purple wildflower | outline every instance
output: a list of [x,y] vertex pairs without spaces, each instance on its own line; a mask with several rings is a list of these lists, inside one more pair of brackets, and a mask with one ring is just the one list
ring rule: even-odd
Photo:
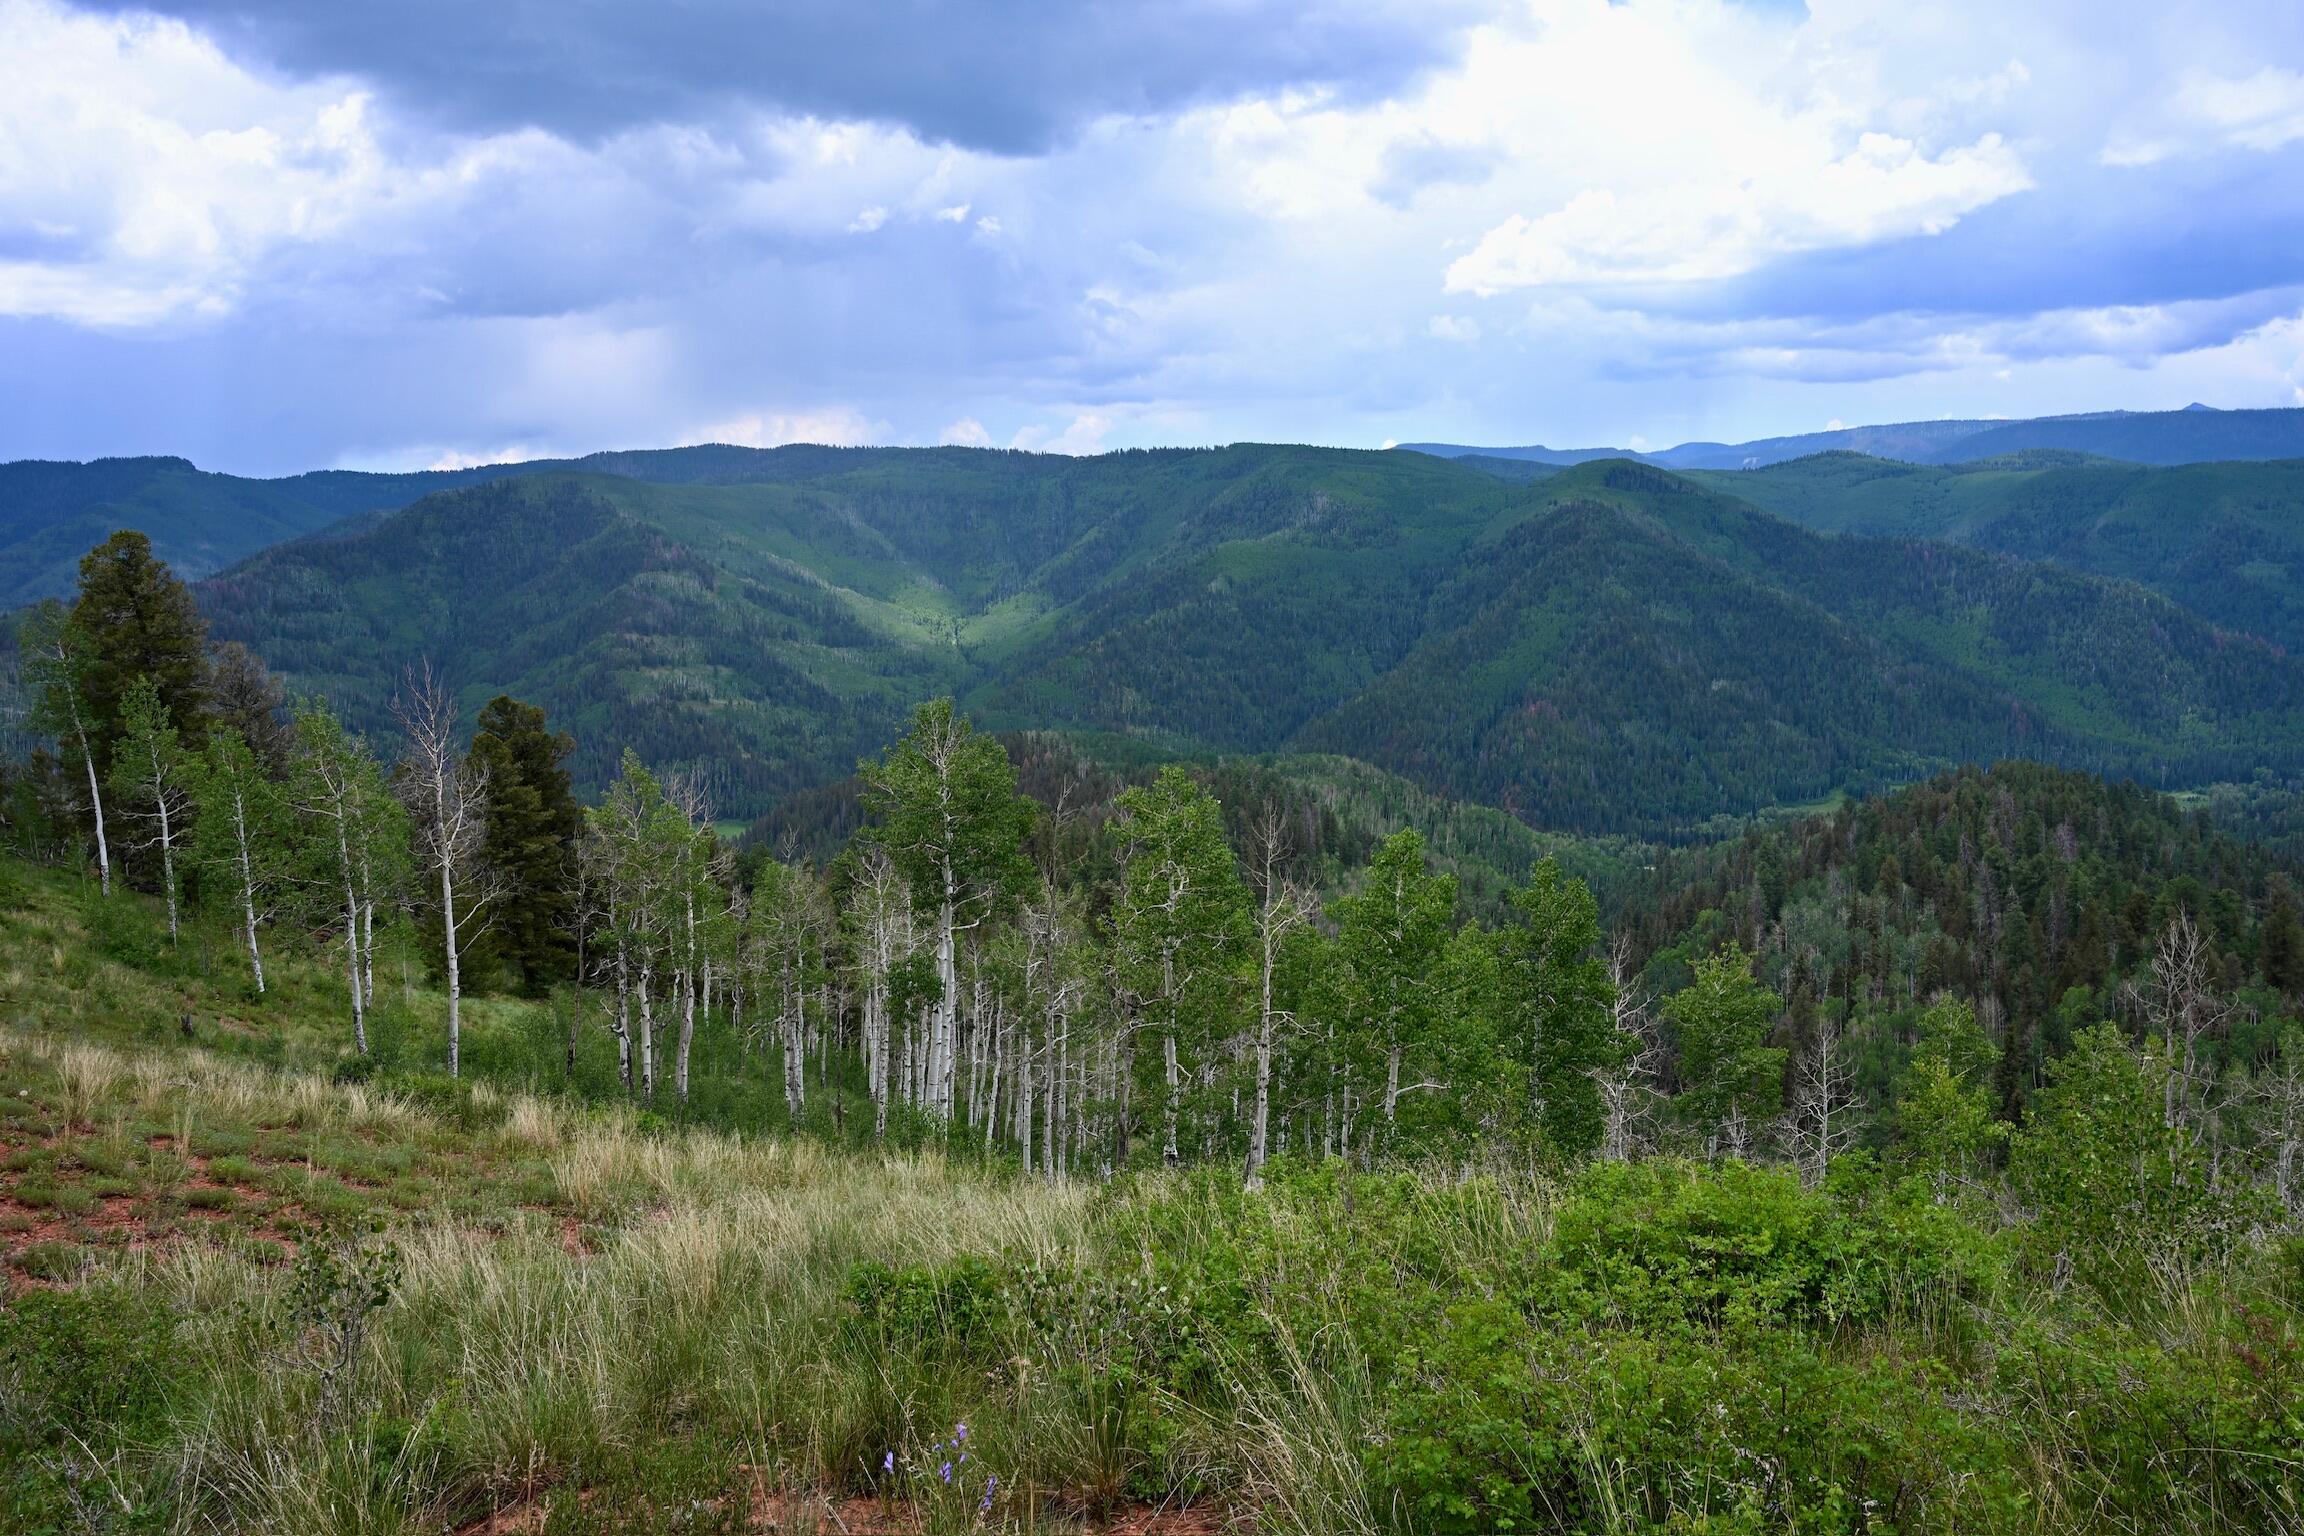
[[998,1483],[997,1475],[993,1474],[988,1477],[980,1505],[980,1514],[988,1513],[993,1503]]
[[947,1460],[940,1468],[940,1476],[945,1483],[950,1484],[953,1470],[953,1464]]
[[894,1459],[892,1450],[885,1454],[883,1467],[884,1473],[892,1473],[894,1468]]

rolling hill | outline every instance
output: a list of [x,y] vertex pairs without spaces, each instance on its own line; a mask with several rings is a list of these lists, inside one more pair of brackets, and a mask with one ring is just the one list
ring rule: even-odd
[[971,450],[785,450],[730,459],[723,483],[652,482],[596,473],[535,475],[444,491],[362,526],[268,551],[200,587],[220,638],[241,639],[375,729],[402,665],[429,654],[477,705],[500,688],[546,703],[579,740],[578,778],[596,786],[627,743],[707,770],[726,816],[753,816],[778,795],[843,776],[922,696],[951,691],[990,728],[1110,733],[1157,753],[1331,753],[1366,761],[1434,794],[1504,807],[1537,827],[1660,835],[1721,815],[1899,783],[1952,763],[2021,754],[2175,785],[2222,779],[2304,758],[2304,666],[2135,587],[1982,551],[1817,534],[1693,480],[1622,461],[1595,461],[1520,487],[1427,455],[1250,446],[1067,458]]
[[2155,465],[2304,458],[2304,408],[2220,411],[2197,405],[2178,411],[2096,413],[2015,421],[1987,419],[1945,420],[1854,427],[1735,443],[1692,442],[1645,454],[1618,448],[1559,450],[1543,447],[1479,447],[1440,443],[1402,443],[1400,449],[1451,458],[1473,456],[1567,466],[1606,457],[1638,458],[1675,469],[1734,469],[1759,467],[1826,452],[1850,452],[1916,463],[1943,464],[1984,459],[2027,450],[2050,449]]
[[143,530],[178,573],[195,580],[264,549],[347,520],[403,507],[441,491],[552,471],[592,472],[651,483],[703,484],[804,478],[840,462],[841,451],[802,445],[770,450],[705,444],[681,449],[603,452],[572,460],[546,460],[398,474],[326,469],[277,479],[253,479],[201,470],[185,459],[169,457],[103,459],[85,463],[27,460],[0,464],[0,611],[70,591],[79,555],[121,527]]

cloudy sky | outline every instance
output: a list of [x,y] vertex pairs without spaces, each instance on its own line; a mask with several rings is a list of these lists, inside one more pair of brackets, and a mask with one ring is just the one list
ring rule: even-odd
[[167,451],[239,473],[426,465],[699,441],[965,442],[1069,450],[1258,439],[1377,445],[1392,439],[1652,446],[1933,416],[2304,403],[2304,7],[2291,0],[1810,0],[655,0],[153,0],[0,0],[0,459]]

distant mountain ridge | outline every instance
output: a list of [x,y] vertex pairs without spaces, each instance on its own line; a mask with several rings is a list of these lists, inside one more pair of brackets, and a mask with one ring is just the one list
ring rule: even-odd
[[[324,470],[273,479],[255,479],[202,470],[179,456],[112,458],[83,463],[31,460],[0,464],[0,611],[70,590],[79,555],[119,527],[137,527],[151,537],[159,554],[190,579],[206,576],[265,548],[357,518],[405,507],[425,495],[519,476],[566,471],[606,474],[653,484],[793,483],[841,473],[873,450],[796,444],[772,449],[707,444],[659,450],[607,450],[585,456],[401,473]],[[2059,450],[2148,464],[2304,458],[2304,409],[2221,411],[2196,406],[2173,412],[2112,412],[2011,422],[1979,419],[1866,426],[1729,444],[1693,442],[1650,454],[1618,448],[1473,447],[1436,442],[1399,445],[1427,455],[1465,459],[1499,479],[1522,484],[1554,470],[1606,458],[1630,458],[1678,469],[1735,469],[1769,465],[1828,451],[1850,451],[1914,463],[1948,465],[2029,450]]]
[[1695,441],[1651,453],[1618,448],[1485,447],[1437,443],[1400,443],[1398,449],[1445,457],[1481,456],[1566,466],[1608,457],[1633,458],[1675,469],[1735,469],[1759,467],[1824,452],[1843,451],[1921,464],[1949,464],[1990,458],[2027,449],[2057,449],[2150,465],[2304,458],[2304,407],[2219,411],[2196,403],[2181,410],[2158,412],[2110,412],[2019,420],[1969,419],[1861,426],[1727,444]]
[[738,483],[753,478],[797,479],[812,471],[827,472],[847,450],[806,445],[761,449],[716,444],[664,450],[606,451],[575,459],[555,459],[403,473],[325,470],[274,479],[255,479],[202,470],[179,456],[111,458],[85,462],[26,460],[0,464],[0,612],[71,590],[79,556],[119,528],[135,527],[152,538],[156,552],[188,580],[202,578],[259,551],[359,516],[402,508],[429,494],[526,475],[571,470],[605,473],[652,483]]

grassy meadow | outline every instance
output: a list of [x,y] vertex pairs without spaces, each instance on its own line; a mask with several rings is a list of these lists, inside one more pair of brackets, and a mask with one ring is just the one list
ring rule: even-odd
[[0,870],[0,1238],[9,1268],[0,1326],[0,1531],[281,1533],[1216,1530],[1279,1532],[2180,1532],[2304,1530],[2304,1246],[2258,1226],[2108,1240],[2077,1265],[1994,1185],[1921,1185],[1848,1156],[1819,1190],[1783,1169],[1667,1160],[1577,1169],[1285,1165],[1257,1192],[1223,1169],[1051,1185],[957,1150],[862,1150],[745,1129],[742,1062],[720,1062],[690,1124],[597,1092],[597,1027],[568,1086],[557,1071],[566,1003],[485,1000],[472,1007],[465,1082],[428,1072],[441,1003],[415,976],[378,977],[386,1068],[347,1067],[341,984],[316,956],[282,956],[271,994],[251,996],[223,935],[192,934],[173,952],[135,898],[99,902],[73,878],[14,864]]

